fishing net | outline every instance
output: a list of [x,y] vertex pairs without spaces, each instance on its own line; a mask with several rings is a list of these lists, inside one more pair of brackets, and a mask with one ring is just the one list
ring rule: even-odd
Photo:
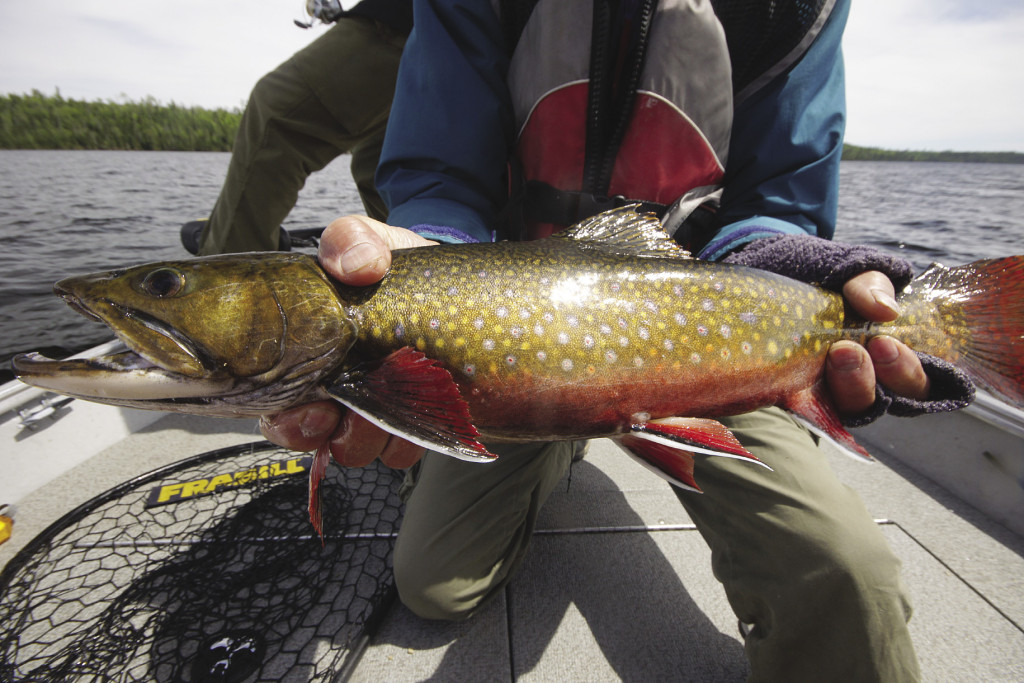
[[323,485],[325,543],[313,534],[307,509],[307,457],[261,442],[198,455],[123,484],[72,511],[33,540],[0,574],[0,681],[332,681],[346,679],[393,594],[391,552],[403,509],[397,493],[401,475],[380,465],[359,469],[332,467]]

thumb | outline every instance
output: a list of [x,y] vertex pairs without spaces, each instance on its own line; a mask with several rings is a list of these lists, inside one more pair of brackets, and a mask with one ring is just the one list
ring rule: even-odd
[[322,235],[318,253],[320,263],[330,275],[346,284],[357,286],[365,286],[379,281],[387,272],[391,263],[390,249],[381,233],[380,226],[389,227],[370,219],[358,216],[347,216],[332,221],[327,227]]

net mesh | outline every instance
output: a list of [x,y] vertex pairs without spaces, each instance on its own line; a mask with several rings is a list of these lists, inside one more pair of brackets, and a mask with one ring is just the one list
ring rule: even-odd
[[380,465],[359,469],[332,467],[324,484],[324,544],[313,534],[307,511],[307,480],[299,465],[303,456],[263,442],[200,455],[124,484],[73,511],[46,530],[9,563],[0,578],[0,681],[333,681],[358,658],[359,646],[392,595],[391,552],[403,510],[397,492],[401,475]]

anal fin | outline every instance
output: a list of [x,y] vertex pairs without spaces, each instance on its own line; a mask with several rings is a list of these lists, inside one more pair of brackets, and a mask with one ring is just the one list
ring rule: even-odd
[[858,460],[874,461],[873,457],[866,451],[844,427],[830,400],[825,392],[823,384],[819,383],[786,399],[780,406],[792,413],[798,420],[814,433],[830,440],[845,454]]
[[678,487],[697,492],[701,491],[694,477],[694,454],[727,457],[748,461],[771,469],[743,447],[733,434],[722,424],[714,420],[703,418],[683,418],[676,417],[635,424],[630,433],[620,438],[619,442],[632,456],[648,469]]

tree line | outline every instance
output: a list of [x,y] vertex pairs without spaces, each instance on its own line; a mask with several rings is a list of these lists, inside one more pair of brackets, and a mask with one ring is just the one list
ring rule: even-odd
[[[87,101],[63,98],[58,91],[52,96],[34,90],[28,95],[0,95],[0,149],[71,149],[191,151],[230,151],[241,116],[241,111],[180,106],[174,103],[163,104],[151,97],[138,101]],[[900,151],[844,145],[843,160],[898,161],[938,161],[1002,163],[1024,163],[1024,154],[1013,152]]]
[[241,117],[240,112],[180,106],[174,103],[163,104],[151,97],[138,101],[86,101],[63,98],[59,92],[49,96],[34,89],[29,95],[0,95],[0,149],[57,149],[191,151],[229,151]]
[[1003,163],[1019,164],[1024,163],[1024,154],[1015,152],[973,152],[890,150],[868,147],[860,147],[846,144],[843,149],[842,160],[882,161],[915,161],[948,162]]

